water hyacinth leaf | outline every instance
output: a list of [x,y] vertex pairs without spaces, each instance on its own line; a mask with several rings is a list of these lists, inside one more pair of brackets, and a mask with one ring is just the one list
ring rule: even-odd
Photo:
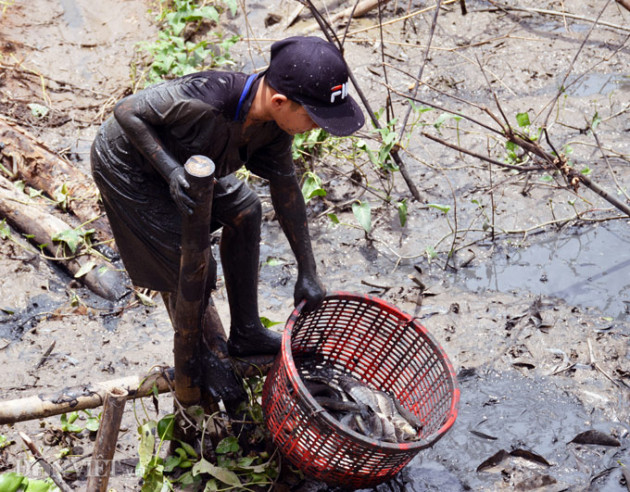
[[353,213],[356,219],[364,230],[368,233],[371,231],[371,205],[367,202],[363,203],[359,201],[353,203],[352,206]]
[[220,481],[228,485],[235,487],[239,487],[242,485],[237,475],[230,470],[215,465],[202,458],[193,467],[192,471],[193,477],[203,473],[208,474]]
[[530,119],[528,113],[517,113],[516,118],[519,127],[525,127],[530,126]]

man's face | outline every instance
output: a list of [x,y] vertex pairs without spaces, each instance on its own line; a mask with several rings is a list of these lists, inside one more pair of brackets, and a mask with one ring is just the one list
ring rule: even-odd
[[276,112],[274,118],[277,125],[283,130],[291,135],[295,135],[301,133],[317,128],[318,126],[311,118],[303,107],[294,101],[287,100]]

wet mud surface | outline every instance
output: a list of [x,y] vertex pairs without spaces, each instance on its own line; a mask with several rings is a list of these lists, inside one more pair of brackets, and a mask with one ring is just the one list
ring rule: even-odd
[[[541,180],[542,172],[526,176],[506,171],[422,137],[422,130],[502,161],[506,150],[497,135],[466,120],[448,119],[439,129],[434,125],[441,111],[423,112],[406,147],[405,161],[423,199],[415,202],[398,173],[393,182],[373,171],[365,156],[351,163],[334,151],[315,166],[329,194],[309,203],[310,227],[319,271],[330,291],[341,290],[377,295],[419,319],[444,348],[457,372],[462,396],[456,425],[430,449],[422,451],[395,479],[376,488],[380,491],[537,490],[629,490],[627,470],[630,466],[630,252],[630,221],[589,190],[569,191],[560,178]],[[630,177],[630,50],[627,37],[630,13],[612,2],[600,19],[608,24],[589,31],[602,6],[593,2],[565,5],[577,18],[526,11],[499,11],[489,2],[468,0],[469,13],[463,17],[457,3],[445,5],[439,19],[418,98],[493,125],[486,112],[461,102],[467,100],[497,112],[490,86],[513,125],[516,112],[526,112],[541,125],[561,84],[567,87],[549,117],[550,140],[559,148],[569,145],[575,166],[591,168],[591,178],[623,200]],[[18,0],[1,11],[0,113],[89,176],[89,147],[96,129],[120,97],[132,90],[135,75],[129,67],[139,41],[154,39],[158,32],[146,1]],[[152,366],[172,364],[172,327],[160,299],[148,306],[131,297],[114,304],[94,295],[12,230],[12,239],[0,240],[0,366],[3,372],[0,399],[7,400],[149,371]],[[374,111],[383,107],[389,86],[406,95],[424,59],[433,10],[390,25],[384,33],[387,78],[383,74],[379,36],[374,15],[352,23],[345,54]],[[295,261],[273,214],[265,186],[258,183],[266,219],[261,247],[260,314],[274,321],[285,321],[292,311]],[[264,67],[270,41],[303,32],[314,22],[302,17],[288,29],[283,22],[265,28],[268,13],[287,19],[297,3],[248,4],[248,25],[241,11],[227,27],[249,38],[232,50],[239,70]],[[85,471],[93,443],[84,435],[67,458],[59,459],[60,446],[43,444],[53,428],[59,428],[59,416],[0,427],[0,433],[16,443],[0,450],[0,468],[42,477],[17,436],[18,430],[29,434],[53,462]],[[116,471],[109,484],[116,490],[140,490],[133,469],[137,460],[136,404],[128,406],[117,451]],[[368,236],[353,217],[351,203],[357,200],[372,203],[372,230]],[[396,207],[384,205],[372,191],[386,187],[394,201],[408,198],[407,225],[401,228]],[[431,5],[422,2],[391,2],[384,12],[387,21]],[[225,325],[229,325],[225,290],[220,281],[214,297]],[[511,2],[511,6],[559,11],[558,2]],[[398,119],[405,117],[405,97],[393,93]],[[51,109],[45,118],[36,117],[28,106],[35,102]],[[322,484],[306,482],[298,490],[335,490]],[[170,411],[173,402],[163,395],[159,410]],[[587,126],[597,116],[596,140]],[[337,226],[325,215],[332,212],[340,219]],[[372,143],[368,127],[359,135]],[[588,430],[592,439],[575,439]],[[428,204],[449,205],[447,212]],[[71,484],[80,491],[86,481]]]

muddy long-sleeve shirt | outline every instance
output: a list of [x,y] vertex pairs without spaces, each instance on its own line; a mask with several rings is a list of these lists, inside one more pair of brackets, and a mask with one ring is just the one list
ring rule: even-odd
[[[259,76],[244,94],[247,74],[209,71],[193,74],[156,85],[132,95],[134,110],[148,126],[162,149],[178,164],[183,165],[192,155],[205,155],[215,162],[217,178],[226,177],[244,165],[254,174],[271,181],[276,178],[289,179],[295,175],[291,154],[292,137],[279,128],[274,121],[260,124],[243,132],[243,126],[260,80]],[[92,169],[121,255],[134,284],[156,290],[173,291],[176,286],[179,265],[181,230],[181,219],[169,192],[168,184],[135,143],[135,135],[129,135],[124,113],[118,113],[102,124],[92,147]]]

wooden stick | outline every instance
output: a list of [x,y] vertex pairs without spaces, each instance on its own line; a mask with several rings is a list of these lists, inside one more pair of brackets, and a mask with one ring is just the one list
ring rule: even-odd
[[[156,392],[159,394],[168,393],[174,383],[174,369],[167,367],[154,370],[147,374],[130,376],[92,384],[88,383],[72,388],[67,388],[54,392],[0,402],[0,425],[49,417],[77,410],[99,408],[103,403],[107,392],[114,388],[119,387],[125,389],[128,393],[128,399],[133,399],[151,396]],[[230,360],[231,364],[238,375],[243,378],[253,376],[266,374],[273,364],[274,356],[265,356],[261,355]]]
[[121,422],[128,393],[124,388],[116,387],[106,392],[103,411],[94,447],[94,451],[90,464],[87,487],[87,492],[106,492],[110,474]]
[[159,370],[155,370],[146,375],[137,375],[93,384],[89,383],[48,394],[41,394],[29,397],[0,402],[0,425],[41,418],[57,415],[77,410],[96,408],[103,404],[107,392],[114,388],[121,388],[128,392],[127,398],[133,399],[152,395],[155,387],[158,393],[167,393],[174,381],[174,369],[166,368]]
[[43,456],[30,437],[23,432],[18,432],[21,438],[29,449],[40,465],[62,492],[71,492],[71,490],[65,482],[61,475]]

